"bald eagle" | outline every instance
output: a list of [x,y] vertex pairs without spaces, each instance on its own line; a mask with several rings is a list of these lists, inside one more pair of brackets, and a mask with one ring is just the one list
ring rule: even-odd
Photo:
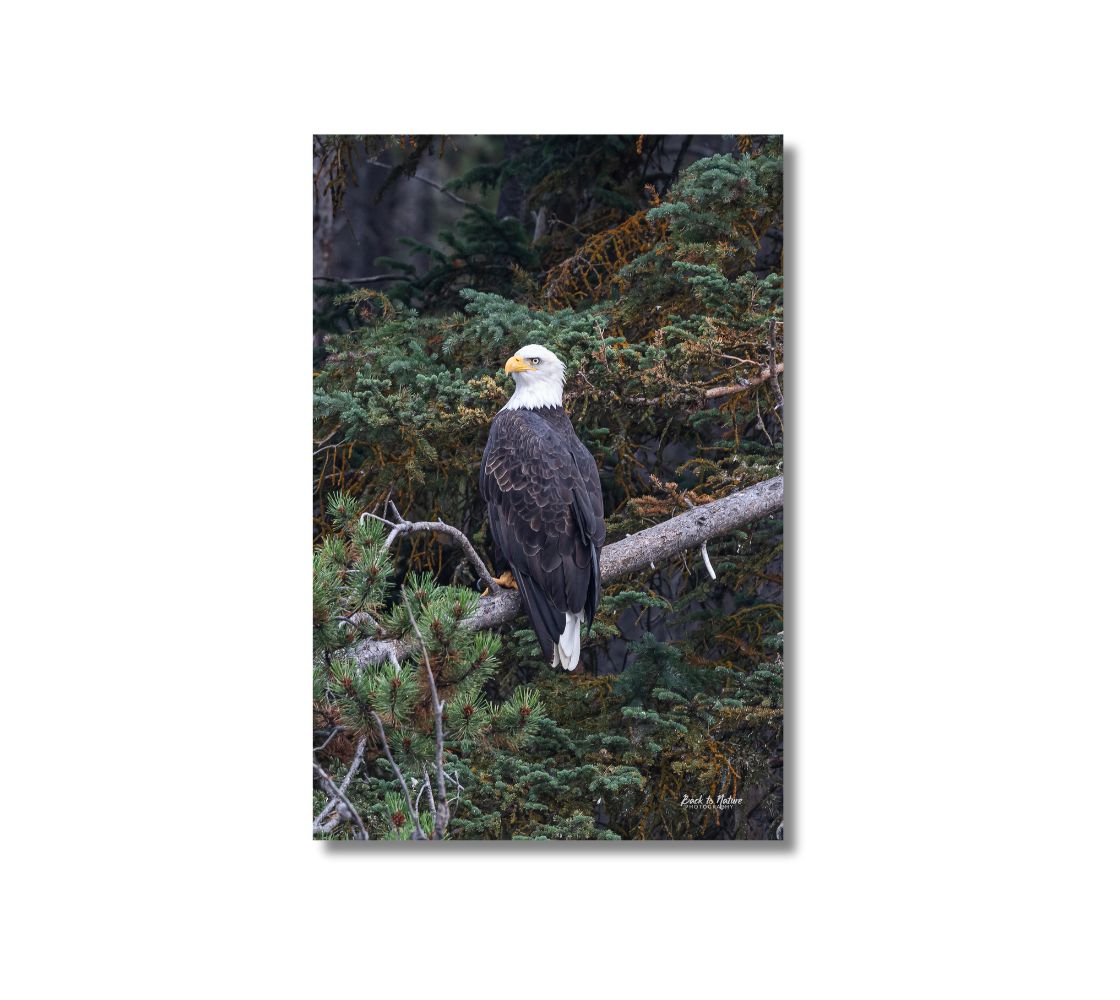
[[487,505],[492,537],[499,556],[511,569],[498,580],[508,585],[510,572],[545,657],[571,671],[579,664],[581,622],[590,627],[601,596],[599,557],[605,538],[602,495],[598,471],[592,456],[578,438],[561,402],[566,368],[552,351],[534,343],[522,348],[505,363],[505,371],[514,378],[515,392],[492,423],[480,470],[480,492]]

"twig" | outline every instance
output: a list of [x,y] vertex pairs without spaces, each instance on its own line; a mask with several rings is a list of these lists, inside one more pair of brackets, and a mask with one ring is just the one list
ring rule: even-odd
[[493,592],[500,588],[483,561],[465,534],[459,529],[442,521],[410,522],[402,518],[394,503],[390,499],[387,503],[398,520],[394,521],[370,512],[363,512],[360,516],[360,521],[368,517],[388,525],[391,529],[384,546],[388,550],[398,535],[426,531],[447,535],[458,544],[478,572],[479,576]]
[[[414,807],[419,815],[419,808],[420,800],[426,788],[429,790],[429,799],[431,798],[430,787],[430,781],[427,772],[427,768],[425,764],[424,769],[425,779],[423,784],[418,788]],[[433,819],[435,814],[434,807],[432,803],[432,811]]]
[[756,422],[757,426],[763,433],[766,437],[772,448],[774,443],[761,416],[761,408],[760,399],[756,398]]
[[707,548],[706,540],[705,542],[701,544],[701,552],[703,560],[711,579],[715,580],[717,578],[716,573],[712,565]]
[[[356,839],[368,840],[369,836],[359,814],[343,791],[338,788],[324,769],[317,763],[313,761],[313,767],[321,782],[325,787],[329,794],[335,798],[339,804],[345,808],[348,814],[347,818],[357,826],[360,836]],[[317,832],[323,832],[321,827]]]
[[[358,746],[354,759],[348,772],[338,789],[340,793],[344,794],[356,771],[359,763],[363,757],[367,741],[364,736]],[[339,800],[335,798],[330,798],[327,804],[315,821],[314,825],[319,831],[324,833],[334,829],[338,825],[337,821],[325,827],[322,826],[322,821],[332,808],[336,806]],[[324,748],[336,732],[341,731],[342,727],[336,727],[323,745]]]
[[463,786],[454,774],[445,771],[445,776],[449,778],[455,785],[457,789],[456,795],[449,803],[449,808],[458,802],[461,794],[464,790]]
[[736,362],[735,368],[739,366],[739,365],[748,364],[762,367],[765,371],[765,366],[760,362],[750,359],[744,359],[722,353],[717,356],[724,359]]
[[[448,190],[437,182],[420,174],[419,171],[408,175],[434,188],[461,205],[468,207],[475,207],[469,202],[462,199]],[[393,170],[397,168],[390,164],[385,163],[374,158],[371,158],[366,161],[372,165],[378,166],[386,169]]]
[[337,733],[343,730],[344,727],[340,726],[335,726],[331,731],[323,743],[318,746],[313,747],[313,752],[320,751],[326,747]]
[[337,800],[329,796],[327,804],[314,821],[314,827],[320,832],[326,832],[322,825],[324,819],[336,805]]
[[403,280],[403,274],[396,274],[389,273],[385,274],[375,275],[361,277],[314,276],[313,280],[343,284],[355,284],[374,283],[387,280]]
[[[769,323],[768,336],[769,345],[770,371],[780,373],[784,368],[776,363],[776,319],[772,317]],[[784,399],[779,379],[775,373],[772,382],[778,400],[776,409],[784,408]]]
[[427,764],[424,768],[425,778],[424,788],[426,788],[428,793],[429,804],[433,819],[436,817],[436,806],[434,801],[430,779],[427,769]]
[[363,736],[359,743],[352,763],[339,788],[341,792],[345,792],[349,785],[359,765],[363,760],[367,742],[367,738]]
[[440,700],[436,684],[425,644],[412,610],[407,594],[402,591],[401,595],[414,632],[420,644],[429,680],[433,709],[436,746],[436,764],[439,799],[438,808],[433,813],[435,824],[435,838],[441,839],[446,828],[449,816],[443,767],[443,729],[442,724],[443,704]]
[[391,752],[382,721],[378,713],[371,711],[378,728],[382,747],[403,791],[406,804],[409,808],[410,816],[413,822],[415,839],[427,839],[420,825],[418,813],[412,804],[411,796],[406,782]]

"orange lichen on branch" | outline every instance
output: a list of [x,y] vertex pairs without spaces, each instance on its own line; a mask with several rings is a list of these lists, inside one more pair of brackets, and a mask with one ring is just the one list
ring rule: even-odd
[[619,271],[641,254],[649,251],[667,235],[667,221],[648,222],[644,208],[616,226],[596,233],[579,246],[575,253],[548,271],[542,283],[544,301],[549,309],[565,308],[587,299],[598,302],[615,289],[622,290],[624,283]]

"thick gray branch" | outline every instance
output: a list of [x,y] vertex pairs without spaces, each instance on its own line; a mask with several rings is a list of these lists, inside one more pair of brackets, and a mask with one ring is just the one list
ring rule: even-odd
[[782,508],[784,495],[784,477],[780,476],[715,501],[699,506],[605,547],[601,557],[601,575],[603,582],[610,582],[676,554],[699,546],[709,539],[729,533]]
[[[698,547],[710,539],[727,534],[783,508],[784,496],[784,476],[779,476],[712,502],[692,508],[681,514],[604,547],[600,564],[602,582],[609,583],[677,554]],[[516,591],[503,589],[495,596],[481,598],[478,611],[463,623],[472,630],[493,629],[513,619],[521,612],[520,596]],[[353,653],[361,664],[380,661],[392,654],[400,658],[407,652],[402,643],[386,641],[366,640],[356,647]]]

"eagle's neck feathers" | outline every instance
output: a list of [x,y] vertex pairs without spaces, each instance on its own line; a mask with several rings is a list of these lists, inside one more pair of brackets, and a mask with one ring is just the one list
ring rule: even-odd
[[558,380],[539,380],[532,382],[525,380],[519,380],[515,391],[503,409],[507,410],[528,409],[539,409],[553,407],[562,407],[563,382]]

